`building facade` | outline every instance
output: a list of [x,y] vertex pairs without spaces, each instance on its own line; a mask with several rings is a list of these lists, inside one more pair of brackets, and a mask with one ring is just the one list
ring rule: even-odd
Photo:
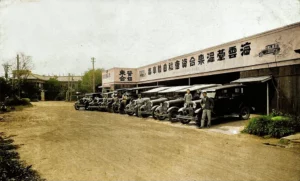
[[[241,78],[263,76],[267,75],[272,76],[272,80],[268,84],[270,102],[270,108],[273,108],[289,112],[300,112],[300,97],[298,93],[300,90],[300,22],[290,25],[248,37],[205,49],[175,57],[152,64],[136,68],[112,68],[103,73],[103,86],[108,87],[113,90],[122,86],[163,85],[189,85],[205,83],[229,83],[234,80]],[[262,90],[267,88],[263,85],[257,85]]]

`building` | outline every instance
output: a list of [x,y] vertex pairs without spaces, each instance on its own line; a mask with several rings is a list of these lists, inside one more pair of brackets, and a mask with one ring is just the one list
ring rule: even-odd
[[112,90],[122,87],[153,85],[189,85],[205,83],[229,83],[233,81],[253,85],[254,99],[266,100],[261,103],[261,107],[267,107],[267,113],[272,109],[277,109],[287,112],[296,113],[300,113],[300,22],[258,34],[248,37],[209,48],[186,54],[141,67],[135,68],[113,68],[103,72],[102,79],[103,86]]
[[51,76],[41,75],[30,73],[26,79],[29,82],[33,83],[33,84],[41,89],[41,100],[45,100],[45,94],[47,98],[47,93],[45,93],[45,91],[43,87],[44,83],[49,80],[49,79],[54,78],[63,84],[60,85],[67,88],[70,87],[71,91],[73,92],[78,89],[79,80],[80,81],[82,81],[82,76],[59,76],[55,75]]

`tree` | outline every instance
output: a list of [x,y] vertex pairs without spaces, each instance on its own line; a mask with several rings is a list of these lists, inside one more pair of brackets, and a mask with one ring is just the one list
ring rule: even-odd
[[3,101],[6,96],[10,96],[11,92],[12,88],[11,90],[11,85],[2,77],[0,77],[0,101]]
[[62,93],[62,100],[64,97],[64,93],[61,92],[65,92],[64,87],[62,87],[61,82],[58,81],[57,78],[50,78],[49,80],[45,82],[44,87],[46,100],[59,100],[61,99],[60,96]]
[[20,80],[25,80],[31,73],[31,71],[34,67],[34,65],[32,61],[32,57],[25,54],[25,53],[22,52],[18,54],[19,56],[19,69],[15,60],[13,66],[13,77],[16,78],[16,77],[22,79]]
[[2,65],[4,69],[6,82],[8,79],[8,74],[10,65],[8,63],[5,63],[3,64]]
[[[78,87],[78,91],[82,93],[92,92],[93,90],[93,69],[86,71],[83,76],[81,82],[79,82]],[[102,73],[103,69],[96,69],[95,72],[95,85],[97,86],[102,85]]]

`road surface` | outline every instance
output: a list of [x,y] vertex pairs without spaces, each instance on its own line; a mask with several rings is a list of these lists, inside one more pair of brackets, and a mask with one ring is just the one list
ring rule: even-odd
[[194,126],[190,126],[157,121],[150,118],[145,119],[116,114],[93,111],[75,111],[72,103],[58,102],[38,102],[31,108],[27,108],[22,111],[12,112],[4,115],[5,121],[0,122],[0,131],[10,135],[15,135],[13,138],[17,144],[23,144],[19,150],[21,159],[38,171],[42,177],[48,180],[300,180],[300,150],[295,148],[286,148],[263,145],[267,140],[258,137],[245,134],[236,134],[239,129],[235,130],[230,135],[230,129],[244,125],[246,121],[233,121],[214,125],[209,129],[198,129]]

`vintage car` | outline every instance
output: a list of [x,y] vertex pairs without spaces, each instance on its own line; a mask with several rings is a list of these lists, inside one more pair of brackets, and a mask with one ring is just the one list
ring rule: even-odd
[[87,110],[88,110],[89,104],[96,98],[94,97],[99,97],[100,99],[102,96],[101,97],[101,93],[87,93],[89,94],[85,94],[85,96],[76,101],[74,105],[75,110],[78,110],[83,107]]
[[267,45],[264,50],[263,50],[259,53],[259,57],[262,57],[264,55],[271,54],[275,55],[279,53],[280,49],[279,44],[277,43],[275,44]]
[[114,99],[113,97],[116,92],[110,92],[106,93],[103,93],[103,99],[99,107],[100,112],[101,111],[104,111],[113,112],[112,107],[113,101],[114,103]]
[[168,99],[164,97],[167,95],[164,93],[158,93],[161,91],[172,88],[173,87],[159,87],[143,92],[142,93],[142,97],[147,98],[149,99],[143,99],[143,102],[141,106],[139,107],[138,112],[138,116],[146,118],[146,117],[151,116],[153,111],[151,110],[153,107],[154,106],[155,108],[159,105],[161,101],[164,101]]
[[167,93],[166,98],[167,96],[167,100],[159,102],[161,103],[153,109],[153,118],[155,119],[164,120],[165,118],[169,118],[169,120],[172,120],[177,113],[179,108],[183,106],[184,102],[184,100],[183,98],[185,93],[177,92],[180,90],[187,89],[191,87],[192,86],[177,86],[160,92],[161,93]]
[[[176,117],[177,120],[184,124],[188,124],[191,121],[196,121],[198,124],[201,119],[201,114],[203,113],[199,110],[201,110],[200,100],[201,100],[199,96],[201,95],[201,91],[204,89],[210,88],[218,86],[221,86],[221,84],[203,84],[201,85],[195,85],[189,88],[192,95],[193,95],[193,99],[191,103],[190,104],[186,104],[178,110],[178,114]],[[178,92],[185,92],[185,90],[181,90]]]
[[[134,115],[139,116],[139,112],[138,111],[141,106],[142,106],[144,101],[147,101],[151,99],[148,97],[144,97],[143,91],[144,92],[158,88],[158,86],[148,86],[146,87],[140,87],[132,88],[131,91],[132,95],[134,95],[135,96],[131,96],[130,102],[125,107],[125,112],[129,115]],[[135,98],[136,96],[140,96],[139,98]]]
[[[247,86],[240,84],[231,84],[229,85],[224,85],[210,88],[202,90],[207,92],[207,96],[213,99],[214,103],[214,107],[212,113],[212,120],[222,117],[233,116],[238,116],[242,119],[247,120],[245,119],[249,119],[251,110],[255,110],[255,109],[252,105],[251,100],[252,96],[249,96],[250,92],[247,92]],[[196,112],[196,114],[202,115],[201,111],[203,110],[199,108]],[[203,98],[203,95],[201,95],[201,98]]]
[[88,110],[99,110],[99,108],[103,100],[103,98],[101,97],[95,97],[94,99],[89,102]]
[[115,91],[116,93],[114,96],[114,101],[112,105],[112,109],[114,113],[120,113],[120,105],[122,101],[122,95],[126,93],[126,91],[127,91],[131,90],[127,88],[125,89],[118,89]]

